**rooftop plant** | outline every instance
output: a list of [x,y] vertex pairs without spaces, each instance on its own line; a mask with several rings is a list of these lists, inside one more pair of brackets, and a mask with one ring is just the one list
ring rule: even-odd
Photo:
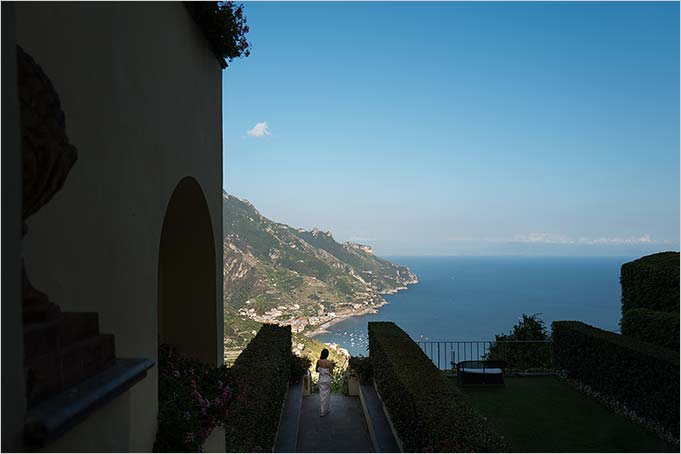
[[232,2],[199,2],[185,2],[185,5],[195,22],[199,25],[224,70],[230,62],[237,58],[249,56],[251,47],[245,36],[249,31],[243,5]]

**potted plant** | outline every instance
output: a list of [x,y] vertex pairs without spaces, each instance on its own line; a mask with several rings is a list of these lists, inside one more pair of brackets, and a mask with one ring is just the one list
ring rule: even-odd
[[360,355],[361,356],[354,356],[349,358],[349,369],[350,369],[348,386],[349,390],[349,395],[354,396],[359,395],[359,384],[370,384],[373,379],[371,362],[369,357],[365,357]]

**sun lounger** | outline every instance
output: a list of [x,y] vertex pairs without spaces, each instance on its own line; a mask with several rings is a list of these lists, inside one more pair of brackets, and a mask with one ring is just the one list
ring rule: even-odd
[[498,385],[504,384],[504,372],[506,365],[506,361],[489,361],[481,360],[479,361],[462,361],[456,364],[458,380],[460,385],[477,385],[481,384]]

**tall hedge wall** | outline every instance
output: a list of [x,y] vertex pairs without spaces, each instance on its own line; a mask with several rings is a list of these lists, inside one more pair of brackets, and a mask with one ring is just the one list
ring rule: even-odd
[[621,268],[620,280],[622,291],[622,314],[624,315],[629,309],[642,308],[666,312],[678,312],[680,295],[679,284],[679,252],[663,252],[643,257],[624,264]]
[[241,452],[270,451],[273,447],[282,407],[288,387],[291,368],[291,327],[264,324],[229,370],[229,381],[233,391],[233,399],[229,407],[227,421],[225,428],[226,436],[226,452]]
[[640,340],[652,343],[667,349],[679,351],[680,321],[680,316],[678,312],[664,312],[641,308],[629,309],[622,317],[621,324],[621,331],[623,335],[633,337]]
[[482,416],[476,413],[453,382],[442,374],[405,332],[392,322],[369,322],[369,346],[372,368],[378,390],[407,452],[502,452],[509,451],[510,447]]
[[552,324],[554,359],[559,368],[567,371],[568,375],[583,382],[595,390],[615,399],[640,415],[646,417],[671,430],[678,438],[679,430],[679,356],[677,352],[666,350],[649,343],[596,328],[577,321],[557,321]]

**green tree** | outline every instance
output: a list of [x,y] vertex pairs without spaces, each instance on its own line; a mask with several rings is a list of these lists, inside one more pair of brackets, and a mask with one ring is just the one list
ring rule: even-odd
[[[520,321],[514,325],[508,334],[495,334],[495,342],[491,344],[486,359],[507,361],[509,368],[524,370],[540,368],[541,369],[551,368],[551,345],[546,342],[527,342],[531,341],[545,341],[550,340],[550,336],[543,320],[537,314],[529,315],[523,313]],[[525,341],[523,342],[511,342],[513,341]]]
[[249,56],[251,46],[245,36],[249,31],[243,5],[231,1],[223,2],[192,1],[184,3],[192,17],[199,26],[210,44],[223,69],[227,67],[229,62],[237,58]]

